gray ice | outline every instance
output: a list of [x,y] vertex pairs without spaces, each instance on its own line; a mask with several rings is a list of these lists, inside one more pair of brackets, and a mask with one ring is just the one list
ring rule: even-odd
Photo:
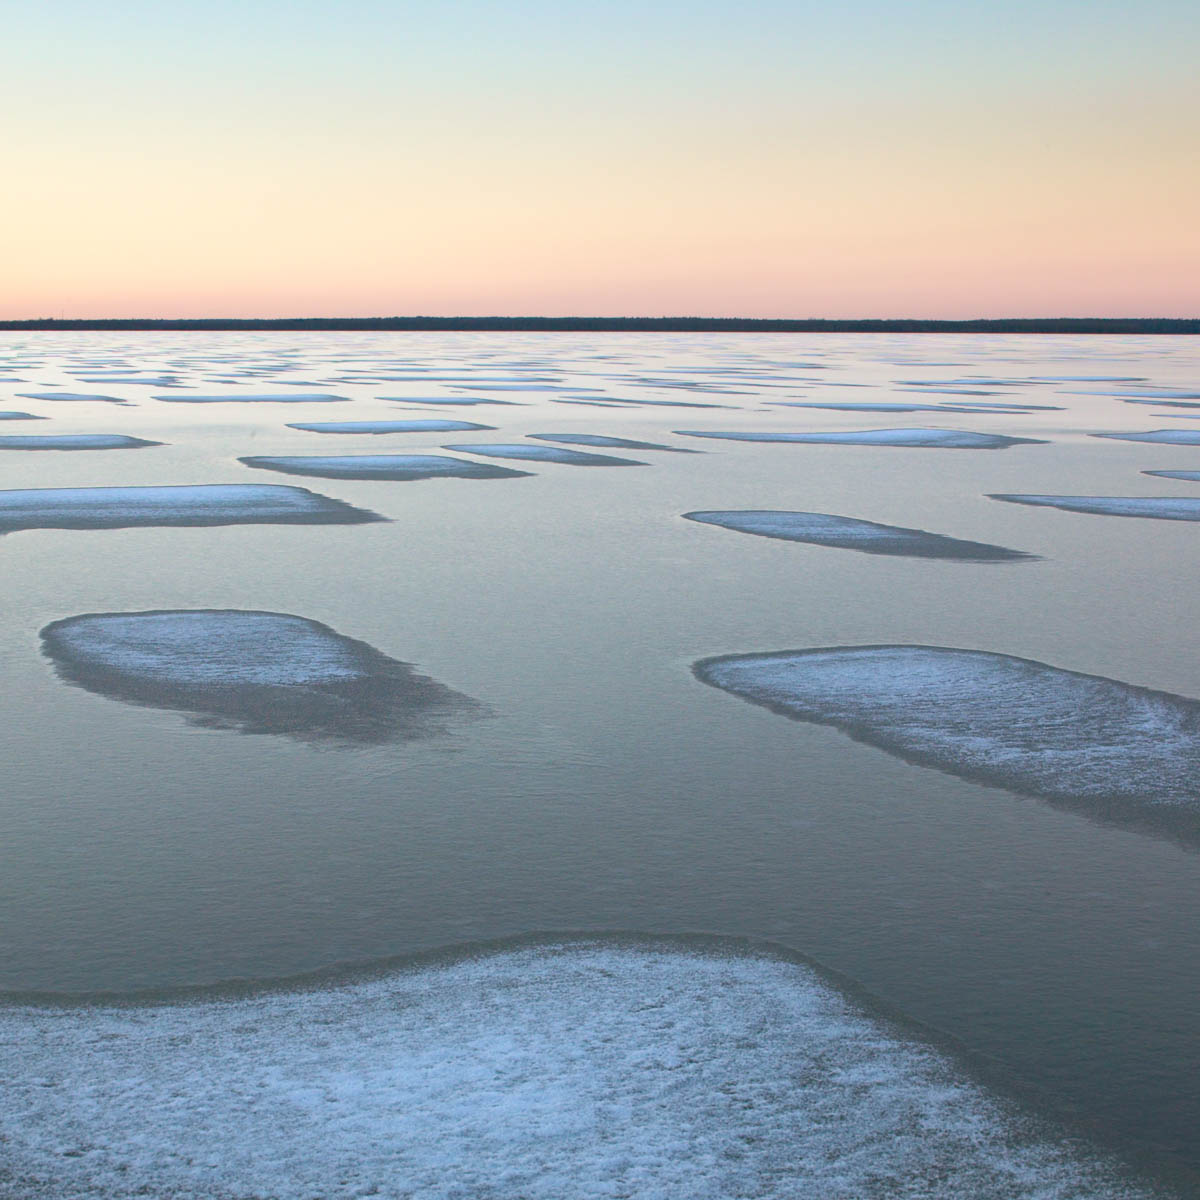
[[1002,449],[1021,444],[1045,444],[1042,440],[937,428],[898,428],[864,431],[783,433],[773,432],[674,430],[679,435],[737,441],[758,442],[827,444],[898,447],[957,449]]
[[480,443],[447,445],[444,449],[493,457],[581,466],[612,466],[645,465],[636,461],[618,457],[571,450],[554,446],[532,445],[521,443]]
[[527,476],[526,472],[439,455],[409,454],[387,455],[311,456],[246,456],[237,460],[248,467],[297,475],[331,478],[402,481],[452,477],[480,479],[513,478]]
[[991,494],[989,498],[1023,505],[1052,507],[1072,512],[1123,517],[1194,521],[1200,520],[1200,497],[1129,497],[1017,494]]

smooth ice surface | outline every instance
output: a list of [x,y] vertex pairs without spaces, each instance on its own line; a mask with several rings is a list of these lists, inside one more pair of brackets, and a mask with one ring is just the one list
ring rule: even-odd
[[1180,445],[1200,445],[1200,431],[1185,429],[1165,429],[1145,432],[1124,433],[1106,432],[1092,434],[1093,437],[1133,442]]
[[1020,444],[1042,444],[1042,440],[935,428],[899,428],[865,431],[781,433],[770,432],[674,430],[679,435],[737,441],[756,442],[801,443],[963,449],[1003,449]]
[[89,614],[52,623],[42,631],[43,649],[64,679],[101,695],[133,703],[188,712],[196,723],[241,731],[358,742],[388,741],[439,732],[442,726],[429,720],[472,702],[363,643],[344,637],[326,626],[291,614],[233,610],[177,610],[148,612]]
[[472,431],[490,430],[495,427],[472,422],[433,418],[424,419],[332,422],[289,423],[287,427],[303,431],[333,434],[356,434],[375,435],[395,433]]
[[44,417],[38,416],[23,411],[13,410],[0,410],[0,421],[13,420],[11,421],[28,420],[36,420],[45,419]]
[[765,537],[885,555],[1000,562],[1028,559],[1035,556],[998,546],[960,539],[916,529],[894,526],[848,517],[822,513],[770,510],[728,510],[724,511],[695,511],[682,514],[686,519]]
[[548,446],[517,443],[448,444],[444,449],[493,457],[582,466],[609,466],[646,465],[636,461],[609,455],[603,455]]
[[175,403],[313,403],[346,402],[349,398],[341,395],[322,393],[242,393],[205,395],[192,393],[173,395],[158,395],[153,398],[160,401]]
[[1093,1147],[975,1082],[956,1061],[909,1031],[873,1015],[805,965],[772,956],[612,939],[531,946],[306,988],[155,1004],[0,1007],[0,1068],[5,1078],[5,1167],[13,1200],[53,1195],[92,1200],[168,1195],[174,1200],[281,1200],[364,1196],[521,1200],[728,1200],[732,1197],[921,1200],[1141,1200],[1151,1194]]
[[701,660],[694,668],[700,680],[797,719],[835,726],[860,740],[911,761],[1034,796],[1081,805],[1096,814],[1151,822],[1166,809],[1188,818],[1200,816],[1200,702],[1003,654],[920,645],[887,645],[812,649]]
[[574,434],[552,433],[534,433],[529,435],[532,438],[556,443],[637,450],[656,450],[686,453],[696,452],[685,448],[615,436],[580,433]]
[[125,399],[101,394],[61,392],[40,392],[38,393],[17,393],[20,398],[45,401],[86,402],[100,402],[121,405],[129,404]]
[[1178,470],[1145,470],[1142,474],[1158,477],[1175,479],[1194,482],[1200,482],[1200,471]]
[[1184,521],[1200,521],[1200,497],[1131,497],[1019,494],[991,494],[989,498],[1023,505],[1051,507],[1079,513],[1124,517],[1151,518]]
[[101,450],[158,446],[164,443],[126,435],[112,434],[77,434],[73,435],[0,435],[0,450]]
[[144,526],[204,526],[247,523],[352,524],[384,520],[376,514],[302,488],[276,485],[169,486],[57,488],[0,491],[0,534],[29,529],[93,529]]
[[485,479],[524,477],[529,473],[440,455],[401,454],[391,455],[311,456],[247,456],[237,460],[248,467],[297,475],[331,478],[350,478],[401,481],[449,477]]

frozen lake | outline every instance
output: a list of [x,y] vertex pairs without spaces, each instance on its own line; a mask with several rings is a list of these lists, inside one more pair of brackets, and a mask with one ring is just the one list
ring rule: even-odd
[[[1200,387],[1200,343],[1187,337],[160,333],[0,335],[0,407],[43,419],[1,440],[0,549],[3,559],[0,834],[0,987],[34,1009],[2,1009],[9,1046],[56,1011],[73,1017],[37,1043],[39,1078],[124,1019],[131,993],[149,991],[180,1038],[198,987],[233,982],[236,996],[306,972],[367,968],[515,937],[580,933],[747,939],[807,957],[847,982],[869,1011],[897,1015],[946,1052],[960,1078],[1108,1147],[1145,1179],[1200,1196],[1200,783],[1191,767],[1198,747],[1200,446],[1180,404]],[[124,664],[166,654],[192,693],[99,682],[44,655],[41,631],[75,617],[184,613],[280,618],[434,682],[440,697],[471,698],[472,719],[436,721],[418,737],[287,737],[220,690],[222,653],[266,694],[290,678],[272,679],[272,626],[243,653],[205,618],[202,638],[137,622],[74,625],[93,660],[118,627]],[[697,662],[821,650],[839,670],[764,699],[754,679],[706,687]],[[1050,1158],[1037,1134],[1026,1196],[1106,1196],[1084,1155]],[[1013,561],[845,549],[865,530],[1021,552]],[[31,1177],[52,1178],[57,1144],[37,1121],[79,1121],[33,1090],[20,1118]],[[701,995],[685,956],[655,962],[654,983],[690,1021]],[[755,1095],[784,1145],[790,1127],[764,1070],[765,1048],[753,1060]],[[77,1066],[91,1093],[125,1105],[121,1069]],[[1109,760],[1130,813],[1169,802],[1172,820],[1126,820],[1102,785]],[[841,649],[915,647],[1003,656],[865,655],[846,674]],[[69,1160],[79,1195],[120,1165],[107,1126],[103,1168]],[[580,456],[636,448],[639,470],[579,470]],[[776,1179],[761,1195],[809,1195],[754,1159],[728,1179]],[[671,1162],[678,1125],[646,1131],[645,1162]],[[118,994],[93,1031],[75,1000],[96,991]],[[793,540],[796,517],[828,524],[815,543]],[[246,463],[320,476],[297,488]],[[985,1195],[986,1145],[962,1187]],[[210,1010],[204,1028],[243,1027],[238,1012]],[[496,987],[526,969],[506,950]],[[445,1036],[471,1036],[465,1001]],[[366,1145],[375,1114],[351,1104]],[[323,1163],[295,1168],[321,1192]],[[478,1035],[497,1054],[495,1012]],[[417,467],[454,455],[453,473]],[[836,1194],[814,1169],[811,1195]],[[599,1015],[588,1044],[608,1045]],[[201,1187],[181,1168],[166,1183]]]

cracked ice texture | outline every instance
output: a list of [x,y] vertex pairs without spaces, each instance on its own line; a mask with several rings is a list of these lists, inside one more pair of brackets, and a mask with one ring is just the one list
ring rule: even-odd
[[294,1197],[420,1196],[425,1200],[587,1200],[629,1195],[644,1200],[847,1200],[866,1196],[900,1200],[1145,1200],[1151,1193],[1093,1147],[988,1090],[915,1032],[874,1015],[806,966],[780,956],[617,938],[531,945],[296,989],[185,997],[175,1003],[0,1007],[0,1065],[5,1077],[5,1158],[13,1200],[68,1194],[75,1200],[127,1200],[144,1194],[182,1200],[283,1200]]

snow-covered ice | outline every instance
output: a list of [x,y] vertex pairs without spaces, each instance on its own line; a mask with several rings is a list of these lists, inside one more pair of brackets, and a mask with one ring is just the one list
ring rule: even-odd
[[59,488],[0,490],[0,534],[29,529],[98,529],[143,526],[204,526],[255,523],[321,524],[356,524],[384,520],[376,514],[302,488],[276,485],[163,486]]
[[1003,449],[1020,444],[1044,444],[1042,440],[946,429],[913,427],[864,431],[808,432],[674,430],[677,435],[750,442],[798,443],[928,448],[967,449]]
[[0,435],[0,449],[36,451],[41,450],[102,450],[158,446],[164,443],[126,435],[114,434],[74,434],[70,435]]
[[991,494],[988,498],[1024,505],[1051,507],[1078,513],[1123,517],[1188,521],[1200,521],[1200,497],[1134,497],[1016,494]]
[[246,456],[237,460],[248,467],[297,475],[333,478],[404,481],[451,477],[481,479],[512,478],[528,476],[526,472],[439,455],[409,454],[386,455],[310,456]]
[[920,645],[886,645],[823,648],[712,658],[697,663],[693,670],[702,681],[797,719],[835,726],[859,740],[911,761],[1034,796],[1079,805],[1092,814],[1152,825],[1165,812],[1168,823],[1195,830],[1200,812],[1200,701],[998,653]]
[[409,420],[373,420],[334,422],[289,423],[287,427],[303,431],[333,434],[353,434],[376,435],[400,433],[471,431],[482,431],[494,429],[494,427],[473,422],[436,418],[418,418]]
[[535,944],[295,988],[186,995],[171,1002],[0,1006],[6,1194],[17,1200],[69,1195],[74,1200],[128,1200],[141,1195],[186,1200],[339,1200],[372,1195],[427,1200],[726,1200],[755,1197],[761,1200],[1147,1200],[1153,1193],[1095,1146],[980,1083],[946,1052],[850,998],[811,967],[784,957],[709,942],[667,943],[618,938]]
[[458,452],[470,453],[484,456],[581,466],[612,466],[645,465],[636,461],[619,457],[572,450],[554,446],[519,443],[477,443],[448,445],[442,448]]
[[765,537],[885,555],[1000,562],[1030,559],[1035,556],[1002,547],[904,527],[898,527],[855,518],[821,513],[772,510],[720,510],[683,513],[686,519]]
[[323,624],[290,614],[236,610],[175,610],[147,612],[89,614],[54,622],[42,631],[43,648],[63,679],[102,695],[132,703],[187,712],[198,725],[348,742],[377,742],[406,739],[441,731],[446,715],[474,703],[360,641],[342,636]]

